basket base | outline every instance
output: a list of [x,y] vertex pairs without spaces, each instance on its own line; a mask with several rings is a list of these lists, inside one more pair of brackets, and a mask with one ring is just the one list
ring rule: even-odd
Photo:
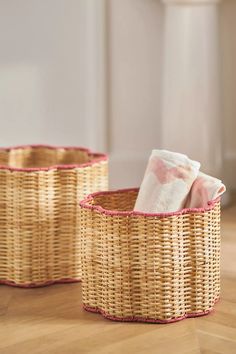
[[45,281],[47,282],[33,283],[28,283],[24,284],[13,282],[15,281],[0,280],[0,285],[6,285],[14,287],[25,288],[29,288],[29,289],[33,288],[37,288],[44,287],[55,284],[61,284],[70,283],[81,282],[81,279],[73,279],[67,278],[65,279],[55,280]]
[[115,321],[128,322],[138,322],[149,323],[166,324],[180,321],[184,319],[189,318],[204,316],[209,314],[214,311],[214,306],[219,300],[219,298],[218,298],[212,308],[206,311],[204,311],[196,313],[192,313],[186,314],[180,317],[164,320],[151,318],[139,317],[135,316],[129,317],[119,317],[111,315],[107,313],[103,310],[98,308],[93,307],[83,304],[83,307],[86,311],[101,314],[104,318]]

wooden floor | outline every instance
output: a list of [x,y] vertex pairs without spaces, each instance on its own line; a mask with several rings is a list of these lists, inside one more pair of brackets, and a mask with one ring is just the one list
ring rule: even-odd
[[88,313],[81,309],[81,284],[55,285],[43,288],[33,289],[21,289],[4,286],[0,286],[0,354],[26,354],[30,353],[57,354],[109,353],[114,354],[163,353],[167,354],[172,353],[236,353],[236,204],[223,211],[222,222],[222,290],[220,302],[216,305],[214,313],[204,317],[184,320],[180,322],[166,325],[150,324],[136,324],[118,323],[103,319],[100,315]]

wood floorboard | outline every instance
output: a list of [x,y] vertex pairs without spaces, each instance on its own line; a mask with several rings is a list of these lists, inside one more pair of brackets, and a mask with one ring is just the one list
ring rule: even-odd
[[184,354],[205,353],[209,354],[224,353],[236,353],[236,202],[222,211],[222,270],[221,275],[222,283],[221,298],[213,313],[207,316],[184,320],[180,322],[166,325],[129,323],[121,323],[109,321],[96,314],[88,313],[81,308],[81,284],[75,284],[55,285],[43,288],[33,289],[21,289],[0,285],[0,354],[82,354],[87,353],[106,354],[147,353]]

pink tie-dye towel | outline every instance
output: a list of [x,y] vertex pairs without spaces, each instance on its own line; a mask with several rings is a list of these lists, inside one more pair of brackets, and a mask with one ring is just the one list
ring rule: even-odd
[[193,183],[199,174],[200,163],[189,159],[186,155],[171,152],[164,150],[153,150],[149,160],[142,184],[141,185],[134,209],[136,211],[140,211],[150,213],[162,213],[178,211],[184,208]]
[[186,203],[186,208],[204,208],[208,206],[209,201],[210,201],[214,200],[222,195],[226,190],[226,188],[222,181],[218,179],[205,174],[201,172],[199,172],[199,174],[193,184]]

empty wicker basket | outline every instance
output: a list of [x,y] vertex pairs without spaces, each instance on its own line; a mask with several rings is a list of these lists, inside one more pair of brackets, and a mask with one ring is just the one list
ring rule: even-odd
[[94,193],[80,203],[82,210],[82,287],[84,308],[89,311],[98,312],[110,319],[124,321],[136,321],[166,323],[209,313],[212,309],[219,296],[220,284],[220,200],[211,201],[207,209],[192,209],[170,214],[147,214],[132,211],[138,192],[137,188],[119,191]]
[[107,156],[102,154],[93,153],[86,149],[80,148],[41,146],[23,146],[14,148],[0,149],[0,283],[22,286],[38,286],[56,282],[78,281],[81,277],[80,213],[79,202],[86,194],[100,190],[107,189],[108,183]]

